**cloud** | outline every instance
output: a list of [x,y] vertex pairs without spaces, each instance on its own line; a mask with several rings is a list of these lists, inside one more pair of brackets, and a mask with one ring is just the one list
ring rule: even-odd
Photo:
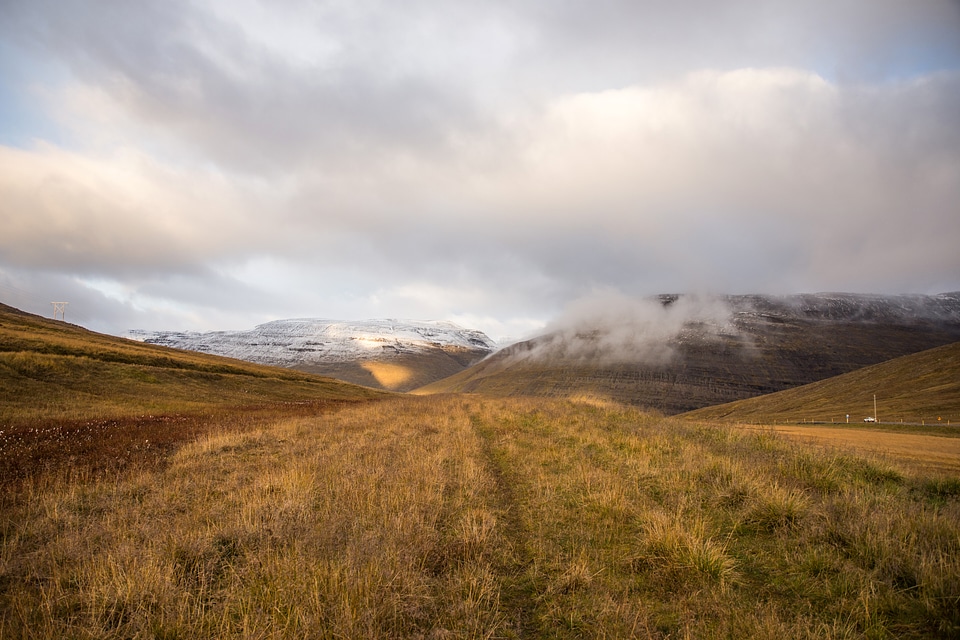
[[[456,248],[469,254],[472,246],[493,247],[528,264],[525,271],[561,281],[578,292],[603,284],[644,293],[675,289],[775,290],[782,287],[870,288],[931,286],[956,261],[948,247],[960,228],[954,205],[960,195],[958,131],[950,116],[959,105],[960,75],[948,74],[871,89],[841,87],[809,72],[789,69],[749,70],[693,73],[674,83],[560,97],[514,130],[516,142],[497,169],[468,175],[432,167],[403,181],[417,193],[429,193],[412,228],[437,230],[441,241],[457,236]],[[441,256],[444,249],[407,237],[383,251]],[[378,222],[389,230],[394,225],[386,218]],[[448,184],[457,196],[440,191]]]
[[161,164],[137,151],[121,149],[107,157],[93,157],[42,144],[29,151],[0,146],[0,215],[5,221],[4,233],[0,237],[0,256],[9,263],[36,268],[69,270],[80,273],[105,274],[140,273],[161,270],[184,273],[202,270],[203,265],[249,251],[254,244],[263,248],[264,235],[259,235],[250,218],[252,193],[216,172],[187,171]]
[[[179,151],[211,159],[229,170],[272,177],[303,169],[336,171],[369,163],[371,157],[413,152],[426,154],[443,151],[447,129],[468,127],[477,116],[461,82],[450,83],[454,67],[431,69],[439,59],[451,66],[449,56],[431,55],[458,38],[433,21],[432,13],[416,12],[412,15],[389,6],[360,8],[294,3],[269,10],[253,2],[223,7],[177,2],[140,7],[117,1],[95,12],[82,5],[63,7],[42,1],[13,4],[10,36],[59,57],[93,99],[95,108],[111,112],[105,128],[123,127],[125,136],[151,137],[151,130],[163,129],[166,143]],[[259,24],[263,14],[286,18],[274,33]],[[469,22],[465,30],[474,31],[483,27]],[[96,112],[83,115],[96,121]]]
[[950,2],[846,2],[793,4],[689,2],[670,5],[648,2],[405,3],[402,7],[376,1],[347,3],[166,2],[145,7],[122,2],[64,5],[47,0],[8,3],[5,14],[8,38],[59,59],[84,86],[95,88],[113,105],[112,127],[122,121],[132,135],[147,136],[159,126],[170,143],[235,170],[274,175],[309,167],[333,171],[412,154],[446,156],[452,140],[466,133],[489,134],[501,109],[535,105],[558,95],[595,92],[641,84],[659,84],[698,69],[728,70],[758,66],[805,68],[829,77],[837,69],[859,69],[867,60],[898,75],[912,59],[915,74],[943,64],[960,65],[960,9]]
[[737,332],[732,322],[733,312],[720,297],[693,295],[671,296],[664,299],[632,298],[614,290],[609,289],[594,292],[571,303],[562,314],[544,328],[544,336],[528,344],[526,349],[513,351],[510,356],[519,360],[538,359],[608,365],[623,363],[638,363],[655,364],[668,362],[675,355],[674,342],[682,337],[684,331],[696,330],[699,340]]
[[494,334],[521,332],[543,323],[573,299],[609,287],[633,298],[666,291],[771,292],[830,290],[925,293],[960,288],[956,204],[960,197],[960,7],[950,2],[729,3],[573,2],[403,3],[256,2],[70,3],[11,1],[0,7],[0,34],[19,68],[12,74],[0,63],[0,83],[47,118],[43,126],[3,138],[30,142],[0,148],[0,268],[19,289],[41,272],[74,289],[78,300],[95,291],[129,310],[173,309],[186,325],[226,317],[233,328],[279,315],[359,317],[384,316],[477,318]]
[[[501,160],[477,167],[468,151],[484,138],[464,139],[462,162],[439,163],[428,157],[341,172],[333,179],[309,172],[274,183],[168,163],[134,150],[122,149],[98,157],[44,145],[28,150],[0,149],[2,212],[12,223],[0,243],[6,263],[120,278],[191,273],[203,281],[216,269],[237,270],[271,256],[287,265],[282,281],[327,281],[320,287],[341,298],[344,278],[373,291],[426,283],[435,290],[464,286],[498,292],[469,309],[451,305],[458,297],[437,295],[430,313],[477,313],[498,296],[510,298],[519,315],[530,315],[524,308],[557,309],[566,300],[605,284],[635,294],[691,290],[784,292],[815,289],[900,290],[935,287],[958,265],[950,244],[960,231],[953,204],[960,199],[960,147],[950,115],[958,105],[958,77],[949,74],[873,89],[843,88],[805,71],[782,69],[694,73],[672,84],[563,96],[510,127],[497,129],[506,142],[485,152]],[[283,289],[248,270],[238,276],[262,290]]]

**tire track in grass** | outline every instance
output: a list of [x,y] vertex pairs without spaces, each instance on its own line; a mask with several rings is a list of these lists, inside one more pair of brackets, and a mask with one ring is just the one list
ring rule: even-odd
[[539,630],[535,614],[538,590],[534,573],[534,558],[529,545],[530,533],[520,514],[521,507],[514,488],[518,481],[504,457],[497,451],[495,443],[497,435],[496,430],[477,413],[472,413],[470,417],[471,425],[479,437],[483,460],[495,484],[493,493],[503,525],[501,532],[509,547],[509,552],[500,557],[494,568],[499,576],[501,587],[501,602],[504,614],[520,637],[536,636]]

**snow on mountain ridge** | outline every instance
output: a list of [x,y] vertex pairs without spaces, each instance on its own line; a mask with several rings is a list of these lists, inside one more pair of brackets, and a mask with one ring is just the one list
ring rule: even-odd
[[727,302],[738,316],[769,315],[780,317],[801,317],[813,320],[881,321],[903,323],[928,322],[960,323],[960,295],[954,292],[935,295],[909,294],[894,295],[872,294],[828,293],[804,294],[784,296],[760,295],[726,296]]
[[395,355],[423,353],[436,349],[447,351],[472,351],[484,354],[492,352],[497,345],[487,336],[478,330],[465,329],[448,321],[418,321],[390,319],[359,321],[340,321],[316,318],[273,320],[251,330],[203,332],[185,331],[130,331],[126,336],[143,342],[225,356],[266,364],[290,367],[314,363],[328,364],[388,358]]

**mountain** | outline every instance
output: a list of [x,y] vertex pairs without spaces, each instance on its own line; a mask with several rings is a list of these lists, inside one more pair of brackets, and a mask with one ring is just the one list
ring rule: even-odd
[[348,382],[397,391],[406,391],[452,375],[479,361],[494,351],[495,345],[483,332],[463,328],[451,322],[436,322],[385,320],[346,322],[321,319],[292,319],[269,322],[245,331],[187,332],[134,330],[128,333],[128,337],[142,342],[231,357],[257,363],[285,367],[332,377]]
[[933,296],[911,295],[810,294],[791,296],[742,295],[705,298],[665,294],[628,310],[596,308],[557,324],[548,334],[506,348],[470,369],[420,389],[416,393],[471,392],[500,396],[561,396],[592,394],[673,414],[784,390],[853,371],[863,367],[960,340],[960,292]]
[[[848,414],[851,421],[861,422],[867,415],[883,422],[894,422],[959,425],[960,421],[960,341],[944,346],[897,358],[825,380],[763,396],[699,409],[682,415],[697,420],[748,422],[797,422],[802,421],[845,422]],[[876,400],[876,415],[874,415],[874,396]]]

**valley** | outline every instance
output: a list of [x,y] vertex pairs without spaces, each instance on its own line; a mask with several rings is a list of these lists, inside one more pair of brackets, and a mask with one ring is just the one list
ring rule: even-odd
[[960,0],[805,2],[520,1],[0,0],[0,640],[960,640]]
[[[674,416],[618,401],[615,386],[550,387],[555,398],[479,393],[395,394],[307,373],[97,334],[6,308],[0,318],[0,637],[323,638],[580,638],[584,637],[933,638],[960,636],[960,433],[951,432],[960,411],[955,343],[869,366],[821,382]],[[863,401],[878,388],[881,417],[935,410],[952,422],[919,433],[894,425],[797,425],[796,418],[827,417]],[[540,368],[541,382],[570,373]],[[678,336],[674,347],[699,343],[700,336]],[[407,375],[387,367],[379,375]]]

